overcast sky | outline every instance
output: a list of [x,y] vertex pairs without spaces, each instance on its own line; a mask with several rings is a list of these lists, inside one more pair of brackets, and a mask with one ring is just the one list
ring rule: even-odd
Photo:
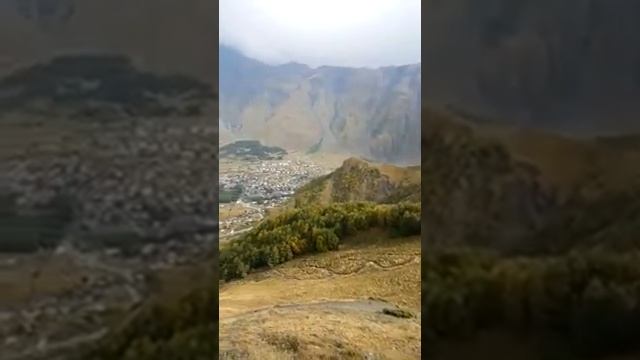
[[328,65],[358,67],[376,67],[390,65],[401,65],[420,62],[421,35],[420,30],[421,0],[220,0],[220,43],[234,47],[250,57],[272,64],[284,63],[293,61],[313,66]]

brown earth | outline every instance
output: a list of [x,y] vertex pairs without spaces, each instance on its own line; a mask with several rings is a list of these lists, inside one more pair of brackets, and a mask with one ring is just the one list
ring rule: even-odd
[[[221,284],[219,299],[220,321],[220,358],[273,359],[366,359],[419,359],[421,355],[420,314],[420,237],[390,239],[387,234],[371,231],[350,239],[338,251],[297,259],[272,269],[253,274],[242,280]],[[414,315],[410,318],[401,318],[383,314],[383,308],[408,310]]]

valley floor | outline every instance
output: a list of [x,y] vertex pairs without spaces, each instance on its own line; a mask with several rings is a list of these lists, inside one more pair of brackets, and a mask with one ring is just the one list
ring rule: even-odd
[[[253,274],[242,280],[221,284],[219,300],[220,318],[220,358],[279,359],[306,359],[329,358],[352,359],[419,359],[421,355],[420,292],[420,237],[389,239],[386,234],[370,231],[346,240],[340,250],[297,259],[263,272]],[[408,319],[384,314],[383,309],[398,309],[409,310],[414,315]]]

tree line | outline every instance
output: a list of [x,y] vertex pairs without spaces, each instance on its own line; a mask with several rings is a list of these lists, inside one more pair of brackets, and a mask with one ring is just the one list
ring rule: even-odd
[[[218,292],[213,278],[209,285],[196,287],[177,300],[155,299],[144,304],[132,314],[131,319],[116,327],[104,338],[84,351],[77,351],[77,360],[91,359],[102,360],[198,360],[214,359],[218,351]],[[212,265],[214,274],[217,267],[215,258]]]
[[242,278],[253,269],[264,267],[272,267],[302,255],[337,250],[342,239],[361,231],[372,228],[383,228],[391,230],[399,236],[420,235],[420,204],[407,203],[384,205],[362,202],[352,203],[336,203],[326,206],[309,206],[292,209],[263,221],[242,238],[231,243],[220,251],[220,263],[221,279],[228,280]]
[[422,289],[428,335],[426,340],[436,348],[440,340],[464,339],[489,329],[499,329],[518,332],[556,341],[580,358],[596,357],[640,351],[640,283],[640,252],[624,254],[598,251],[574,252],[559,256],[533,257],[504,257],[482,250],[456,249],[434,249],[424,253]]

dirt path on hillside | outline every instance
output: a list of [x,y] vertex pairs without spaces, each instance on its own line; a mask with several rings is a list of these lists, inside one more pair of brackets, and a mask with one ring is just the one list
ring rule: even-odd
[[[245,279],[225,284],[220,287],[220,344],[221,358],[272,359],[308,359],[336,357],[342,359],[420,359],[420,237],[402,239],[385,239],[379,234],[371,232],[345,245],[338,251],[298,259],[273,269],[253,274]],[[408,310],[416,316],[409,318],[398,318],[382,313],[385,308],[390,309],[399,308]],[[383,239],[375,242],[376,237]]]

